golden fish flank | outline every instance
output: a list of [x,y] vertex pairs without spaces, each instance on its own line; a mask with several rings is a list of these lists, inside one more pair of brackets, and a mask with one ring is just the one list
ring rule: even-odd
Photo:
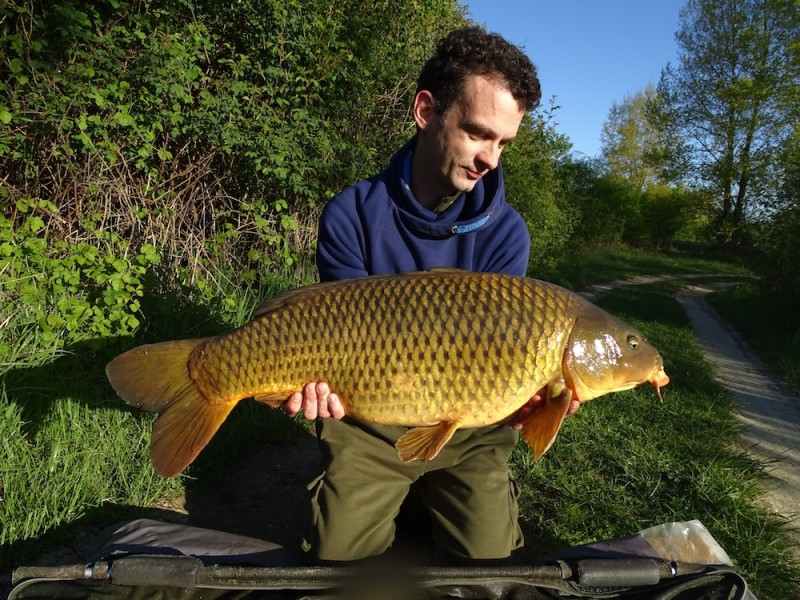
[[536,393],[543,390],[545,399],[523,423],[523,435],[538,458],[551,446],[573,396],[583,401],[647,381],[658,388],[668,382],[660,356],[637,331],[572,292],[546,282],[504,275],[466,272],[448,269],[325,283],[290,291],[265,303],[247,325],[213,338],[169,342],[139,347],[117,357],[106,367],[109,380],[125,402],[159,414],[152,436],[151,457],[157,472],[171,477],[192,462],[239,400],[249,397],[277,406],[307,381],[326,381],[338,394],[349,416],[367,421],[414,427],[396,443],[400,460],[433,459],[457,428],[482,426],[507,420]]

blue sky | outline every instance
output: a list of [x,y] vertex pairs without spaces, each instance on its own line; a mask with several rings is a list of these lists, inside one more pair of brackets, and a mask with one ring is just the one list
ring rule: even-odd
[[491,31],[501,34],[512,43],[522,46],[537,67],[543,91],[543,106],[554,96],[560,108],[556,113],[557,130],[571,139],[574,152],[594,156],[599,154],[601,129],[613,102],[620,103],[625,97],[646,87],[648,83],[657,83],[662,68],[677,61],[677,48],[674,35],[677,30],[679,11],[686,0],[460,0],[468,7],[471,18]]

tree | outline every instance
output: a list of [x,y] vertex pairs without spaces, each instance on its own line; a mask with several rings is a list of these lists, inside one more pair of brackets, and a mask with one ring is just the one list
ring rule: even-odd
[[779,182],[778,154],[796,116],[796,99],[800,83],[800,62],[797,55],[800,36],[800,14],[795,0],[689,0],[681,12],[679,29],[676,35],[679,48],[679,64],[677,68],[668,65],[662,72],[658,90],[661,107],[661,125],[682,141],[673,159],[685,158],[689,170],[685,173],[693,184],[711,188],[718,200],[716,235],[724,241],[742,241],[748,222],[763,217],[771,210]]
[[601,136],[602,152],[603,158],[611,173],[626,180],[631,184],[643,190],[657,184],[663,180],[661,158],[664,154],[664,138],[648,114],[648,105],[656,99],[656,87],[651,84],[632,95],[626,95],[621,104],[614,102],[604,123]]

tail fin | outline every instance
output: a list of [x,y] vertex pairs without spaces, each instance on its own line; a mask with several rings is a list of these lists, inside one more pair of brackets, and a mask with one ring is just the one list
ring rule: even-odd
[[188,360],[192,350],[206,340],[194,339],[140,346],[113,359],[106,367],[106,374],[111,384],[126,403],[148,411],[160,413],[153,427],[150,451],[152,464],[157,472],[165,477],[174,476],[191,463],[205,446],[234,407],[237,402],[213,403],[202,395],[189,375]]

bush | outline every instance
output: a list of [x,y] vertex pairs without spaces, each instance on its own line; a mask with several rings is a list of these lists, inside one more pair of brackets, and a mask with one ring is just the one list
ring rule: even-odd
[[[136,315],[144,289],[143,281],[148,268],[158,263],[160,255],[151,244],[143,244],[136,252],[132,252],[129,243],[110,231],[99,231],[97,235],[106,241],[103,247],[86,243],[70,244],[61,239],[49,244],[45,220],[56,214],[56,207],[48,201],[18,200],[15,209],[23,215],[19,227],[14,227],[10,219],[0,215],[0,283],[5,291],[1,300],[7,309],[25,307],[39,327],[42,342],[48,346],[60,346],[66,337],[74,340],[115,335],[129,335],[140,325]],[[6,331],[0,344],[0,364],[11,354],[10,344],[20,338]],[[4,325],[12,328],[21,322],[8,316]]]
[[503,164],[507,198],[524,218],[531,233],[531,249],[530,272],[534,275],[553,266],[562,255],[572,232],[572,214],[560,206],[557,201],[561,187],[554,158],[562,154],[569,147],[566,139],[557,133],[543,115],[535,118],[527,117],[523,120],[516,140],[503,152]]
[[759,273],[763,275],[766,287],[800,298],[800,264],[796,258],[800,253],[800,206],[793,206],[777,213],[766,223],[762,225],[757,241],[759,255],[756,266]]
[[602,165],[588,161],[578,161],[566,160],[560,165],[559,176],[563,184],[564,196],[562,204],[573,207],[574,215],[574,242],[596,245],[614,246],[622,243],[637,247],[655,247],[672,240],[698,241],[706,238],[711,223],[712,205],[713,199],[705,192],[672,187],[665,185],[654,185],[643,190],[622,177],[604,171]]
[[[440,35],[465,20],[454,1],[441,0],[416,11],[413,1],[370,4],[290,0],[225,4],[184,0],[97,4],[86,0],[14,1],[0,9],[0,51],[9,58],[0,65],[0,167],[8,176],[3,180],[4,215],[16,229],[25,219],[14,207],[19,199],[47,202],[56,209],[43,215],[50,249],[56,241],[103,246],[105,230],[129,241],[134,253],[146,243],[159,249],[166,268],[196,281],[206,279],[219,267],[230,278],[273,272],[301,273],[312,261],[317,208],[338,189],[385,166],[387,148],[398,146],[410,132],[403,114],[415,86],[412,77]],[[387,78],[393,78],[394,92],[386,95]]]

